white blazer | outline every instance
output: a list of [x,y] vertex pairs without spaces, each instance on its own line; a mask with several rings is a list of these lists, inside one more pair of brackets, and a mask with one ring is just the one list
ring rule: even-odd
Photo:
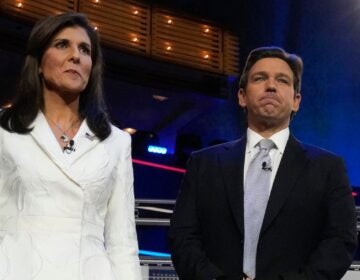
[[84,120],[74,139],[76,150],[70,154],[63,153],[43,114],[40,112],[32,125],[33,129],[30,134],[23,135],[12,133],[0,128],[0,280],[136,280],[141,279],[134,214],[133,169],[132,171],[130,136],[113,126],[111,134],[107,139],[101,142],[94,136]]

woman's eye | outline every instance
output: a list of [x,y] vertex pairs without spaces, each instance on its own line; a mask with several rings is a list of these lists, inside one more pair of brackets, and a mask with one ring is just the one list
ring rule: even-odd
[[68,43],[64,41],[60,41],[56,43],[55,46],[55,47],[60,49],[65,48],[66,48],[68,44],[66,44]]
[[79,51],[80,49],[80,52],[86,55],[90,55],[91,53],[91,51],[89,47],[85,46],[80,46]]

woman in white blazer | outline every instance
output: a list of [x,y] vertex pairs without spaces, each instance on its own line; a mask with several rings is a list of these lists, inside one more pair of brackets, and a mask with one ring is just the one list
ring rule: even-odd
[[141,279],[134,214],[133,173],[131,161],[130,136],[110,124],[107,117],[102,91],[102,59],[98,37],[83,14],[68,13],[47,18],[37,23],[32,31],[27,45],[26,56],[19,83],[17,97],[10,108],[3,110],[0,114],[0,280],[136,280]]

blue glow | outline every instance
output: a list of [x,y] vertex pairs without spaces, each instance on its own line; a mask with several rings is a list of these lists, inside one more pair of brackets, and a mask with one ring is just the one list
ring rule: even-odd
[[227,78],[227,82],[231,84],[237,81],[238,80],[238,76],[236,75],[228,75]]
[[167,149],[164,147],[149,145],[147,151],[151,153],[164,154],[166,154],[167,153]]
[[148,256],[159,257],[166,257],[170,258],[171,256],[170,254],[166,253],[157,252],[145,250],[139,250],[139,254]]

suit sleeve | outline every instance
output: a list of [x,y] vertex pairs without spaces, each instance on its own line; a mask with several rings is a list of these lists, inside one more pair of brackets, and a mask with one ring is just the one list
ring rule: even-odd
[[171,221],[169,233],[169,245],[174,265],[177,273],[181,279],[195,279],[208,280],[217,278],[223,275],[221,271],[209,260],[204,249],[201,228],[199,222],[197,207],[197,175],[196,159],[192,156],[188,162],[187,171],[183,179],[180,193],[177,199],[175,209]]
[[333,162],[332,166],[327,175],[325,200],[326,210],[326,225],[323,231],[317,247],[313,251],[302,273],[296,272],[282,275],[282,279],[286,280],[299,279],[322,280],[339,280],[346,272],[352,262],[354,252],[357,246],[356,225],[356,215],[354,202],[346,173],[345,167],[343,162],[340,158],[336,158]]
[[[140,265],[138,255],[138,247],[134,213],[133,171],[131,159],[131,153],[130,136],[126,135],[125,148],[118,164],[114,188],[108,204],[108,210],[105,222],[105,244],[107,252],[112,264],[113,270],[117,280],[141,280]],[[119,144],[124,144],[124,141],[119,141]]]

